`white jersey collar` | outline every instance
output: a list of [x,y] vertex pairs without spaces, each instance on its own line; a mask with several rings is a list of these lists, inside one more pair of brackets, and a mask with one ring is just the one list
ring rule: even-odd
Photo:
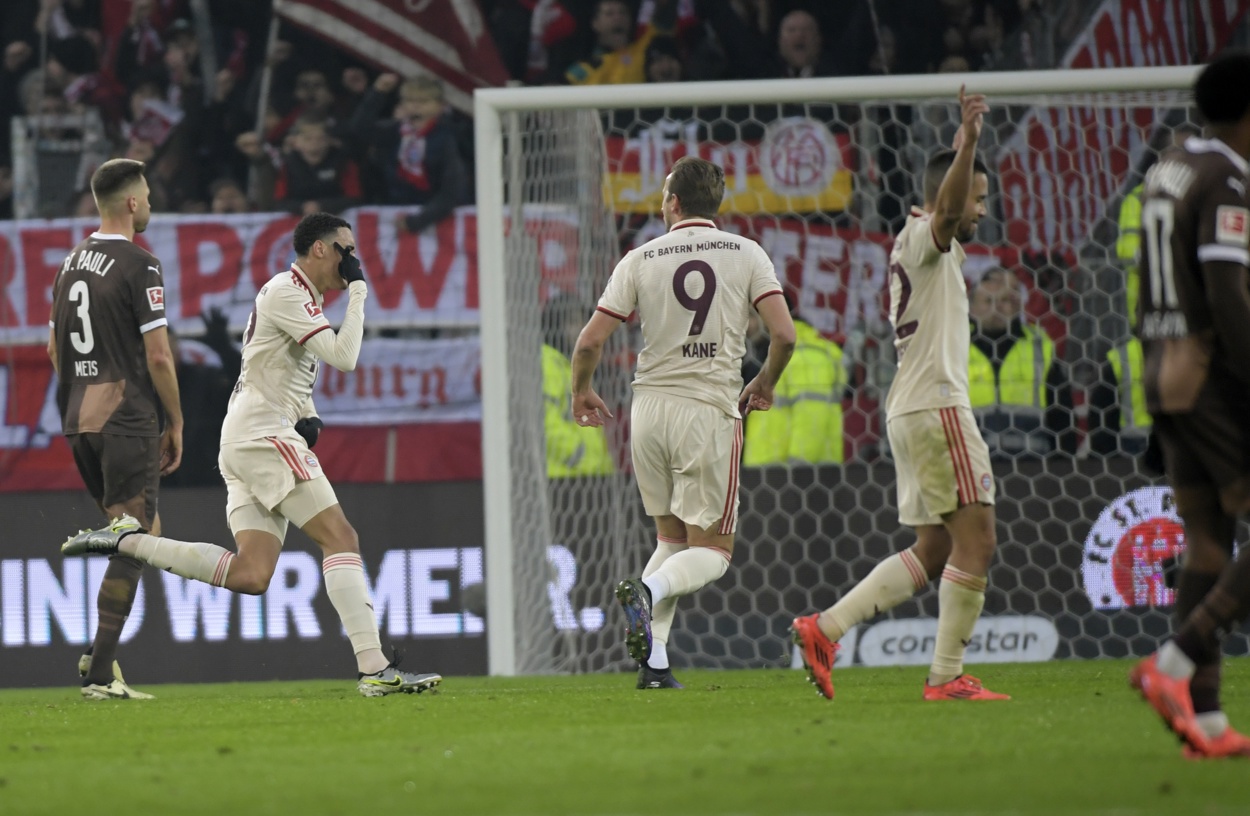
[[323,295],[312,285],[310,279],[305,271],[293,262],[290,268],[293,278],[301,288],[306,289],[313,297],[316,304],[320,306],[324,299]]
[[129,239],[122,235],[95,231],[88,237],[98,240],[107,240],[128,241]]
[[701,218],[685,219],[675,224],[670,228],[669,232],[688,227],[702,227],[715,228],[716,226],[713,220]]

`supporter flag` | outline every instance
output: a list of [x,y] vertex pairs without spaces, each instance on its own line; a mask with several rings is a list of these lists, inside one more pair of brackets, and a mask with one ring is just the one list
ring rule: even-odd
[[503,86],[509,78],[475,0],[274,0],[274,10],[279,16],[331,42],[376,67],[406,77],[426,73],[443,80],[447,102],[466,113],[472,111],[472,94],[475,88]]

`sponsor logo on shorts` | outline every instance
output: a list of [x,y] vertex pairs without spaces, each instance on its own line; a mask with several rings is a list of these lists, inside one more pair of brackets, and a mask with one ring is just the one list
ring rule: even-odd
[[[1005,662],[1039,662],[1051,659],[1058,647],[1059,635],[1052,622],[1040,616],[1005,615],[978,619],[966,651],[966,662],[970,664]],[[932,661],[937,632],[936,618],[885,621],[870,627],[860,635],[857,646],[857,662],[865,666],[928,665]]]
[[164,310],[164,292],[163,287],[148,287],[146,291],[147,296],[151,310]]
[[983,473],[980,479],[981,486],[983,490],[988,492],[991,488],[992,484],[992,476],[988,473]]
[[314,467],[319,467],[319,463],[316,457],[310,454],[304,457],[305,461],[309,466]]
[[1082,572],[1084,590],[1095,609],[1112,610],[1134,607],[1159,607],[1173,605],[1176,592],[1165,585],[1162,562],[1183,552],[1185,545],[1184,527],[1176,511],[1172,490],[1167,487],[1143,487],[1123,495],[1104,508],[1085,539]]

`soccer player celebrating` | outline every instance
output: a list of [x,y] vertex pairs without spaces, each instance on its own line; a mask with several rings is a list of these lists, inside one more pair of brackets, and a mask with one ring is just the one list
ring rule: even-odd
[[1250,236],[1250,81],[1250,51],[1226,52],[1202,70],[1193,96],[1213,138],[1189,138],[1182,149],[1151,168],[1142,187],[1143,282],[1137,331],[1144,346],[1146,399],[1188,544],[1177,588],[1175,610],[1178,627],[1175,637],[1132,670],[1130,681],[1186,744],[1186,753],[1196,757],[1250,756],[1250,739],[1231,728],[1220,702],[1221,642],[1223,634],[1250,613],[1250,547],[1243,547],[1235,561],[1232,557],[1236,519],[1250,510],[1250,429],[1246,412],[1250,402]]
[[[241,373],[223,423],[219,463],[227,488],[227,518],[238,550],[235,554],[214,544],[177,541],[148,533],[136,519],[125,514],[107,527],[73,536],[62,547],[63,554],[120,553],[188,578],[247,594],[264,594],[274,573],[289,521],[295,524],[322,548],[325,586],[356,653],[359,692],[366,697],[427,690],[441,682],[441,676],[400,671],[382,652],[376,618],[369,598],[357,537],[312,451],[323,424],[316,413],[311,394],[321,360],[345,372],[354,369],[361,346],[367,289],[349,223],[336,216],[317,212],[303,218],[294,231],[295,263],[260,289],[244,335]],[[321,309],[326,291],[348,289],[348,308],[340,330],[335,333]]]
[[[128,514],[159,533],[157,502],[160,476],[176,471],[181,461],[183,421],[173,357],[169,343],[159,260],[133,242],[135,234],[145,231],[150,219],[149,191],[142,162],[117,158],[100,165],[90,183],[101,218],[100,228],[71,251],[54,281],[48,352],[58,376],[57,398],[65,434],[84,484],[108,519]],[[124,555],[111,556],[98,594],[98,624],[92,647],[78,665],[83,678],[81,694],[87,700],[152,698],[127,686],[114,659],[122,629],[138,589],[142,563]]]
[[[641,664],[637,688],[682,688],[671,674],[666,646],[678,599],[723,576],[730,561],[737,520],[738,474],[742,444],[741,412],[771,408],[774,389],[794,349],[795,330],[770,258],[756,242],[718,229],[713,221],[724,195],[724,172],[718,165],[688,156],[675,163],[663,187],[662,213],[669,232],[630,252],[616,267],[595,312],[579,336],[572,359],[572,414],[584,427],[599,427],[611,413],[590,384],[607,338],[637,309],[644,339],[635,377],[631,417],[632,461],[645,510],[655,521],[659,541],[640,578],[621,581],[615,593],[627,616],[626,649]],[[759,375],[743,389],[741,375],[749,310],[756,307],[771,336],[767,360]]]
[[1010,697],[985,689],[978,679],[963,672],[964,652],[984,603],[988,569],[996,546],[993,505],[994,489],[988,451],[972,413],[968,394],[969,302],[961,266],[966,255],[960,242],[971,240],[985,211],[989,172],[975,154],[987,105],[982,95],[968,95],[960,88],[961,122],[954,150],[940,152],[929,160],[924,175],[924,209],[913,209],[893,247],[890,259],[890,313],[899,365],[886,405],[888,435],[896,466],[900,523],[916,528],[916,544],[878,564],[869,575],[827,611],[795,619],[791,630],[812,682],[826,699],[834,696],[831,674],[840,638],[854,625],[902,602],[940,575],[939,614],[933,662],[923,692],[924,700],[1002,700]]

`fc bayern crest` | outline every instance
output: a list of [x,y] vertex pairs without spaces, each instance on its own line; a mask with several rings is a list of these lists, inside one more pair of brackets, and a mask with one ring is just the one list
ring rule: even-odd
[[827,127],[820,123],[806,118],[787,118],[771,124],[767,129],[760,152],[761,171],[769,188],[780,195],[797,196],[818,196],[829,186],[842,162],[837,143]]
[[1135,607],[1159,607],[1173,605],[1176,593],[1165,586],[1161,562],[1182,552],[1185,546],[1184,528],[1176,510],[1172,490],[1167,487],[1143,487],[1119,497],[1102,511],[1085,540],[1082,570],[1085,591],[1095,609],[1111,610]]

